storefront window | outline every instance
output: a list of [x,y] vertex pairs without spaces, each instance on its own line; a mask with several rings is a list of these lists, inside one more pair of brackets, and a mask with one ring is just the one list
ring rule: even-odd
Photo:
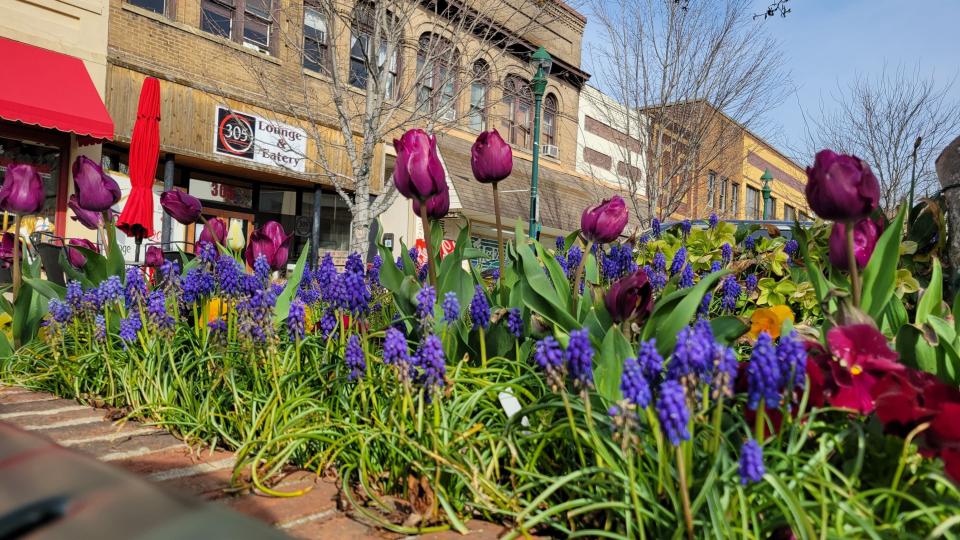
[[253,207],[253,189],[248,187],[239,186],[235,184],[195,178],[190,178],[189,193],[202,201],[215,202],[234,207],[249,209]]
[[[318,252],[322,255],[328,251],[344,251],[348,249],[351,226],[351,215],[343,199],[337,193],[323,193],[321,197],[320,228],[320,241],[318,245]],[[308,219],[303,223],[306,234],[304,241],[309,239],[310,229],[305,228],[308,223],[312,229],[313,203],[313,193],[306,192],[303,196],[300,216]],[[302,241],[298,235],[297,242]],[[298,234],[302,231],[298,230]]]
[[46,198],[42,212],[34,218],[35,222],[32,226],[32,231],[53,231],[55,227],[55,217],[57,205],[57,198],[60,176],[61,154],[59,148],[0,137],[0,184],[4,181],[6,168],[10,165],[16,163],[22,163],[32,165],[37,168],[43,180]]

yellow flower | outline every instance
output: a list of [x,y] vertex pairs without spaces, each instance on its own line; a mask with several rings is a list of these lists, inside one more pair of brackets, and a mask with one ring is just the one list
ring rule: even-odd
[[780,304],[769,308],[759,308],[755,310],[751,317],[751,328],[749,332],[750,337],[755,340],[761,332],[766,331],[774,340],[779,337],[783,323],[787,320],[794,321],[794,316],[792,311],[788,306]]
[[245,237],[243,232],[241,219],[231,219],[229,228],[226,239],[226,244],[228,248],[235,251],[239,251],[243,249],[245,245]]
[[208,323],[213,322],[218,319],[224,319],[227,313],[227,303],[219,297],[214,297],[207,303],[207,314],[206,319]]

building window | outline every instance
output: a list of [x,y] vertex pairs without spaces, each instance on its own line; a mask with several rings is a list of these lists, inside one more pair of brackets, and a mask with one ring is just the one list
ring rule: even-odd
[[[375,73],[379,75],[380,83],[384,96],[391,99],[395,97],[399,66],[399,45],[402,41],[399,34],[393,35],[400,30],[380,27],[380,34],[395,39],[393,46],[393,54],[387,59],[388,41],[382,38],[378,48],[373,44],[374,22],[377,7],[372,4],[360,4],[355,14],[350,43],[350,60],[349,83],[355,87],[366,90],[368,79],[371,74],[370,67],[375,67]],[[393,17],[387,17],[392,21]]]
[[426,33],[421,36],[418,44],[417,63],[417,70],[419,82],[417,92],[417,108],[432,113],[439,113],[439,118],[446,120],[452,120],[456,118],[456,75],[459,62],[458,53],[450,41],[434,34]]
[[773,220],[777,219],[777,209],[776,198],[770,197],[770,210],[768,219]]
[[757,220],[762,219],[761,200],[760,191],[750,186],[747,186],[746,201],[746,205],[747,219]]
[[796,209],[792,206],[788,204],[784,204],[784,220],[789,221],[795,221],[797,216]]
[[470,100],[470,107],[468,113],[468,127],[472,130],[477,132],[486,130],[487,98],[490,77],[489,72],[489,65],[483,60],[477,60],[473,65],[472,71],[473,79],[471,83]]
[[201,0],[201,30],[228,39],[237,40],[247,47],[269,54],[272,43],[272,34],[273,12],[272,0]]
[[716,191],[717,177],[716,172],[710,171],[708,175],[707,194],[707,206],[711,208],[715,206],[716,198]]
[[544,100],[543,111],[543,124],[541,130],[541,135],[546,145],[557,146],[557,129],[558,101],[555,95],[551,94],[547,94]]
[[529,83],[519,77],[511,75],[505,79],[503,101],[507,109],[507,115],[504,122],[504,127],[510,143],[527,149],[531,148],[532,101],[532,94]]
[[304,47],[303,66],[307,69],[329,75],[329,50],[327,19],[319,8],[306,5],[304,9]]
[[811,221],[812,221],[810,216],[806,213],[804,212],[800,212],[800,221],[806,222]]
[[739,216],[739,200],[740,184],[736,183],[731,183],[731,199],[730,208],[732,217],[735,219]]
[[728,185],[728,178],[725,177],[720,180],[719,187],[719,200],[718,204],[719,210],[724,211],[726,210],[727,189]]
[[129,4],[161,14],[166,14],[166,0],[126,0]]

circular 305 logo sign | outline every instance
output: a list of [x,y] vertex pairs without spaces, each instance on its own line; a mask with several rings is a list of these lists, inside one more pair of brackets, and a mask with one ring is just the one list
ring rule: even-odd
[[217,150],[237,156],[242,157],[252,158],[255,138],[255,119],[245,114],[233,112],[219,108],[217,134]]

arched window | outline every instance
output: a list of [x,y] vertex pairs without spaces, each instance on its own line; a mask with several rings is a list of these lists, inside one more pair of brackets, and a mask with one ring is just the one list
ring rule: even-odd
[[547,94],[544,100],[543,107],[543,120],[541,130],[541,137],[545,145],[557,145],[557,130],[558,100],[554,94]]
[[[379,76],[379,81],[385,97],[396,98],[396,83],[398,79],[400,45],[402,40],[396,18],[377,4],[369,3],[359,3],[355,9],[351,34],[349,83],[355,87],[362,89],[366,89],[371,72]],[[374,35],[378,28],[379,21],[379,47],[373,43]],[[388,59],[387,51],[391,47],[393,51]]]
[[477,61],[473,64],[472,73],[472,78],[470,96],[470,105],[468,115],[468,127],[472,130],[477,132],[486,130],[487,124],[487,96],[489,87],[490,73],[489,65],[482,59]]
[[532,105],[533,101],[529,83],[518,76],[510,75],[505,78],[504,87],[503,102],[507,108],[507,115],[504,122],[504,127],[509,136],[509,143],[525,148],[531,148]]
[[431,33],[424,33],[418,41],[417,64],[417,106],[419,110],[431,113],[438,113],[440,119],[449,120],[456,118],[456,105],[455,101],[457,81],[457,68],[459,61],[458,52],[451,42],[445,38]]

